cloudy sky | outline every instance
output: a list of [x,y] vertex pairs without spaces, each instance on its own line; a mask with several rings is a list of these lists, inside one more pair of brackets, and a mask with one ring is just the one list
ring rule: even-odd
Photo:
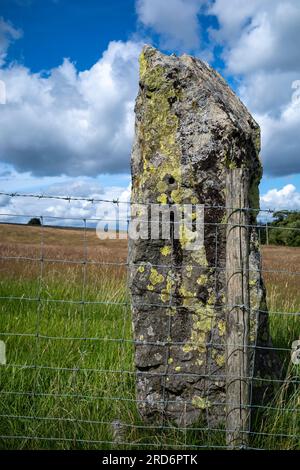
[[[207,61],[223,75],[245,103],[262,127],[262,155],[264,174],[261,190],[262,205],[274,208],[300,208],[300,0],[51,0],[0,0],[0,191],[10,191],[89,196],[110,199],[128,197],[130,184],[129,165],[134,120],[133,109],[138,83],[138,70],[137,59],[143,43],[151,43],[167,53],[189,53]],[[28,213],[43,213],[50,216],[63,216],[70,212],[69,205],[44,200],[38,212],[35,201],[28,201],[25,206]],[[24,212],[24,203],[0,196],[1,212],[9,214]],[[89,217],[94,211],[90,205],[79,201],[74,208],[74,215]]]

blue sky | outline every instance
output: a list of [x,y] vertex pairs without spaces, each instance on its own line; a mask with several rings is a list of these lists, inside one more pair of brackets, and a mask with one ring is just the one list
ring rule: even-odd
[[17,28],[21,28],[23,32],[22,40],[12,44],[9,53],[11,59],[21,62],[33,72],[50,69],[60,65],[64,56],[75,62],[78,70],[84,70],[90,68],[99,58],[111,40],[119,40],[126,41],[135,30],[137,19],[134,0],[41,0],[1,0],[1,16],[11,21]]
[[[151,43],[167,53],[189,53],[207,61],[222,73],[256,118],[262,129],[262,158],[264,166],[264,176],[261,186],[262,206],[300,208],[300,139],[299,135],[300,117],[300,5],[298,0],[167,0],[21,0],[1,0],[0,13],[0,80],[5,84],[6,102],[0,105],[0,191],[60,193],[104,196],[108,198],[129,196],[129,162],[134,120],[133,109],[138,80],[137,58],[143,43]],[[9,214],[19,208],[1,197],[0,204]],[[45,206],[46,212],[63,214],[65,209]]]

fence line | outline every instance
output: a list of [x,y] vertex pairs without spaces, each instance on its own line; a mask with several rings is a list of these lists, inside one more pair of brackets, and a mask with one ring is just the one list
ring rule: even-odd
[[[103,248],[103,240],[90,240],[91,232],[87,224],[92,221],[116,222],[115,218],[106,218],[38,216],[41,220],[41,227],[35,227],[37,238],[30,241],[27,225],[17,226],[22,232],[19,239],[5,231],[11,224],[4,222],[6,217],[23,219],[37,215],[7,213],[5,209],[0,215],[0,337],[6,341],[7,363],[0,366],[2,374],[0,424],[0,447],[9,448],[16,447],[21,440],[27,448],[50,447],[65,443],[66,448],[91,447],[201,449],[245,448],[250,449],[276,448],[278,438],[284,448],[300,448],[300,430],[297,422],[286,431],[287,421],[293,422],[299,413],[300,395],[297,390],[300,382],[299,367],[291,362],[291,342],[300,337],[299,306],[296,289],[292,291],[289,306],[287,286],[278,295],[275,291],[281,284],[281,279],[272,284],[274,275],[284,278],[288,286],[300,272],[288,264],[288,269],[262,264],[258,270],[243,266],[245,277],[258,271],[269,278],[267,284],[270,300],[274,289],[276,299],[267,309],[250,307],[245,300],[212,305],[216,311],[236,309],[244,322],[246,314],[268,314],[274,331],[278,336],[273,345],[263,345],[248,339],[227,341],[226,346],[247,351],[273,351],[281,356],[285,372],[283,377],[259,377],[252,371],[222,373],[211,365],[202,373],[169,371],[170,351],[171,346],[194,345],[193,341],[175,342],[169,340],[173,323],[172,310],[179,311],[184,306],[175,304],[170,290],[168,302],[145,302],[135,305],[169,310],[165,341],[138,340],[132,337],[130,313],[131,304],[126,285],[127,269],[151,266],[160,269],[169,269],[173,276],[178,269],[195,268],[202,272],[198,265],[186,265],[139,263],[134,265],[124,258],[124,254],[113,257],[118,248]],[[173,375],[180,380],[201,376],[207,390],[229,381],[246,381],[251,398],[214,400],[204,413],[207,422],[191,427],[183,425],[174,426],[164,416],[159,424],[143,424],[135,408],[139,401],[135,395],[134,378],[138,375],[162,378],[164,391],[162,399],[155,402],[163,407],[178,401],[169,399],[167,392],[167,379]],[[218,233],[222,229],[241,233],[242,228],[258,230],[260,236],[264,229],[268,239],[271,230],[300,232],[300,228],[257,223],[252,225],[241,219],[230,223],[230,217],[224,222],[204,222],[205,226],[216,227],[215,263],[204,267],[216,273],[231,274],[231,269],[218,257]],[[133,364],[133,347],[148,346],[166,348],[166,363],[163,371],[135,370]],[[47,199],[67,202],[109,203],[114,205],[125,204],[129,210],[131,202],[125,201],[68,196],[0,192],[0,196],[15,198],[31,198],[36,201],[38,211],[39,201]],[[242,428],[236,429],[237,416],[226,429],[214,426],[213,409],[225,407],[245,412],[246,419]],[[82,228],[72,227],[80,237],[65,244],[59,242],[69,235],[55,232],[55,227],[43,224],[48,219],[62,221],[82,221]],[[255,209],[232,203],[225,206],[203,206],[208,210],[232,211],[240,215],[252,213],[273,215],[279,213],[294,214],[298,211]],[[274,384],[275,394],[269,402],[253,402],[252,383]],[[203,343],[208,350],[225,350],[225,343],[211,340]],[[121,440],[114,439],[113,423],[116,418],[125,431]],[[40,250],[37,256],[27,256],[26,250]],[[72,251],[70,259],[64,257],[66,247]],[[193,405],[191,400],[182,400],[181,406]],[[53,230],[49,239],[45,235],[45,228]],[[119,222],[129,222],[129,217],[120,217]],[[225,439],[226,435],[235,436],[231,442]],[[292,337],[288,341],[281,339],[288,334]],[[36,263],[39,269],[35,271],[31,263]],[[218,296],[218,286],[215,282],[216,300]],[[278,428],[274,427],[274,416],[278,422]],[[194,297],[186,295],[187,300]]]
[[[91,198],[84,196],[67,196],[44,194],[25,193],[13,192],[14,193],[6,192],[0,192],[0,196],[5,196],[11,198],[31,198],[40,200],[47,199],[51,199],[64,201],[69,202],[74,202],[78,201],[89,202],[92,204],[104,202],[105,203],[111,203],[116,205],[120,204],[133,205],[139,204],[148,206],[150,204],[157,203],[157,201],[139,202],[131,202],[130,200],[124,201],[116,199]],[[266,208],[242,207],[244,208],[237,207],[233,207],[225,205],[209,205],[203,204],[204,208],[213,209],[226,209],[233,210],[238,209],[240,210],[261,213],[268,213],[272,215],[275,213],[297,213],[300,211],[297,209],[279,208]],[[166,205],[170,205],[168,202]]]

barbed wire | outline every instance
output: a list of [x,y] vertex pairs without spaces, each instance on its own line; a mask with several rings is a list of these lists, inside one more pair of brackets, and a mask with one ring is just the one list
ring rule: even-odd
[[[67,196],[44,194],[25,193],[13,192],[0,192],[0,196],[5,196],[11,198],[32,198],[40,200],[45,199],[59,200],[69,202],[75,202],[77,201],[88,202],[92,204],[99,203],[109,203],[119,205],[119,204],[134,205],[139,204],[144,205],[157,204],[157,201],[145,201],[141,200],[141,202],[137,201],[133,202],[131,200],[123,201],[117,198],[113,199],[109,199],[96,197],[80,196]],[[245,207],[241,208],[235,207],[230,207],[222,205],[209,205],[203,204],[204,209],[219,209],[238,210],[254,212],[260,212],[272,214],[277,213],[295,213],[299,212],[299,209],[280,208],[263,208]],[[172,205],[171,203],[167,203],[164,205]]]

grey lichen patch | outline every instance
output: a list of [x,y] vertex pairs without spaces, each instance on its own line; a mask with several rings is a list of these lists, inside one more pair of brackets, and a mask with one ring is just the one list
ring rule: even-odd
[[203,267],[207,267],[208,265],[208,263],[206,255],[205,246],[202,247],[198,249],[200,250],[194,251],[191,254],[191,256],[194,262],[198,264],[199,266]]

